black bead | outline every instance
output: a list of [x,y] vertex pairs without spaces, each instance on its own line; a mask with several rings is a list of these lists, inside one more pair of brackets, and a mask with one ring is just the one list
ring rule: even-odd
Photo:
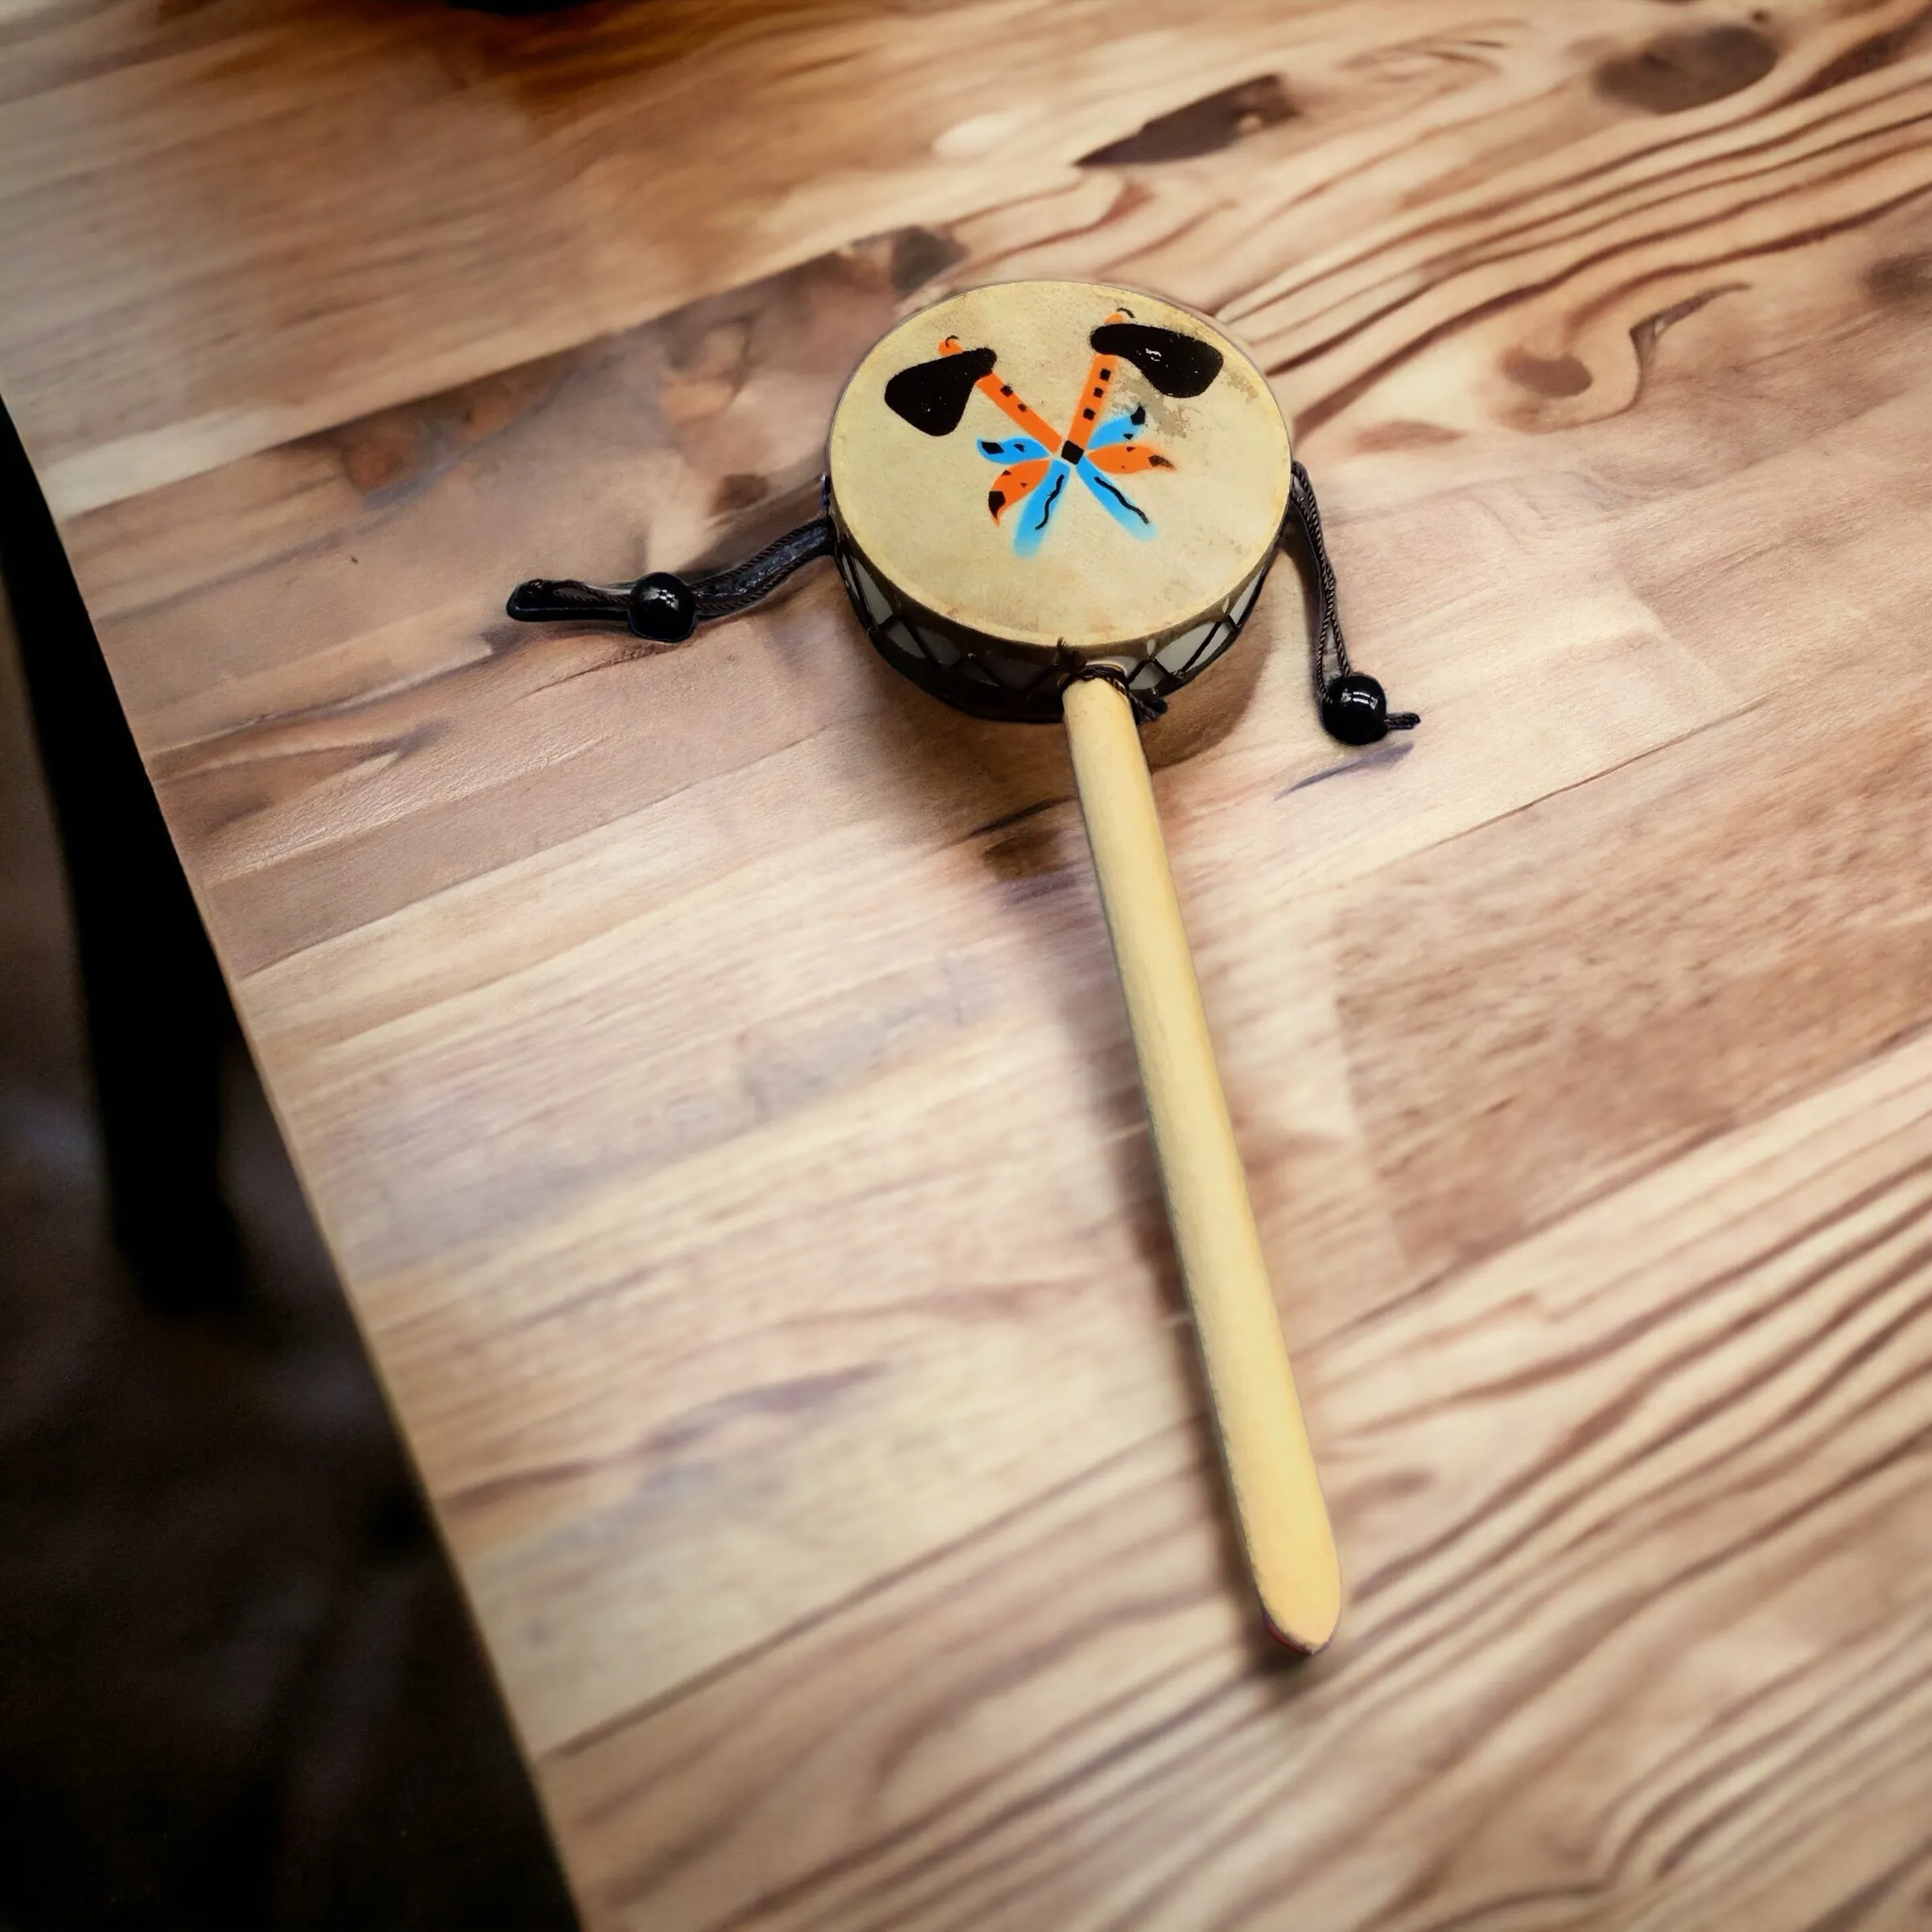
[[639,638],[667,645],[682,642],[694,632],[697,620],[695,599],[690,587],[679,577],[667,572],[654,572],[636,581],[625,598],[630,628]]
[[1352,674],[1333,679],[1326,686],[1320,708],[1322,726],[1332,736],[1349,745],[1366,745],[1385,738],[1389,728],[1386,698],[1382,686],[1374,678],[1361,674]]

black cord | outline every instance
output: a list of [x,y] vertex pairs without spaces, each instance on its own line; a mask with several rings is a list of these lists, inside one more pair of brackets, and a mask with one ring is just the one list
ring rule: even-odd
[[517,586],[506,603],[507,615],[521,622],[572,621],[599,618],[626,623],[635,635],[649,641],[674,645],[690,637],[697,624],[736,614],[764,599],[803,565],[833,553],[835,541],[830,516],[822,516],[785,533],[744,562],[690,582],[670,572],[653,572],[628,585],[596,586],[578,580],[532,579]]
[[1310,667],[1312,694],[1324,729],[1341,742],[1358,745],[1377,742],[1391,731],[1411,731],[1420,723],[1418,713],[1389,711],[1384,689],[1375,678],[1353,670],[1339,612],[1337,582],[1325,543],[1318,501],[1307,469],[1298,459],[1291,463],[1291,485],[1283,538],[1291,525],[1296,528],[1308,553],[1316,588],[1316,620],[1311,637]]
[[[507,600],[507,613],[520,621],[581,621],[587,617],[625,623],[636,636],[659,644],[682,643],[701,623],[734,615],[760,601],[804,564],[834,553],[836,533],[827,513],[787,533],[743,562],[691,581],[669,572],[653,572],[630,584],[596,586],[578,580],[532,579],[519,585]],[[1294,461],[1287,511],[1279,537],[1284,548],[1291,528],[1300,534],[1314,580],[1316,611],[1309,660],[1312,694],[1321,723],[1332,736],[1352,746],[1374,743],[1392,731],[1412,730],[1420,720],[1415,712],[1390,712],[1384,689],[1374,678],[1353,669],[1340,616],[1337,577],[1327,550],[1318,501],[1305,466]],[[1073,675],[1103,677],[1119,685],[1143,723],[1165,711],[1160,698],[1132,690],[1124,673],[1104,664],[1073,670]]]
[[758,603],[803,565],[834,553],[834,529],[829,516],[822,516],[786,533],[748,559],[690,583],[699,622],[734,615]]

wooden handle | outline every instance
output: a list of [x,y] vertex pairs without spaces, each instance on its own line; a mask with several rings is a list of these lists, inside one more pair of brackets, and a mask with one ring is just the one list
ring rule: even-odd
[[1073,683],[1064,700],[1076,779],[1129,1016],[1154,1143],[1245,1549],[1269,1624],[1285,1642],[1312,1652],[1328,1642],[1339,1616],[1341,1588],[1337,1556],[1212,1046],[1131,704],[1117,685],[1095,678]]

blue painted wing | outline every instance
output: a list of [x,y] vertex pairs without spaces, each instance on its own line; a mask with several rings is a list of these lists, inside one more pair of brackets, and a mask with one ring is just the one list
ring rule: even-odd
[[[1072,468],[1064,459],[1055,458],[1044,478],[1020,508],[1014,541],[1015,554],[1028,558],[1037,552],[1059,502],[1065,493]],[[1040,446],[1029,441],[1028,446],[1036,451]]]
[[1131,411],[1115,415],[1101,426],[1088,440],[1088,449],[1102,449],[1133,439],[1145,425],[1147,413],[1144,406],[1139,406]]
[[1110,479],[1083,459],[1079,466],[1079,475],[1091,492],[1116,522],[1139,540],[1150,540],[1157,532],[1152,520]]
[[1007,439],[979,439],[977,446],[981,454],[989,460],[1008,465],[1041,459],[1048,454],[1044,447],[1033,438],[1017,437]]

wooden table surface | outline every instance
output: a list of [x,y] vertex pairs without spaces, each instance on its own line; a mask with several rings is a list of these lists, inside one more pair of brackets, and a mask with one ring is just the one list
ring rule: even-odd
[[[295,1152],[471,1595],[589,1924],[597,1928],[1842,1928],[1932,1923],[1932,11],[1920,0],[1359,1],[617,0],[522,23],[403,0],[19,0],[0,31],[0,387],[40,468]],[[1310,715],[1298,600],[1279,578],[1238,650],[1147,738],[1349,1583],[1341,1637],[1309,1665],[1268,1654],[1236,1567],[1061,736],[967,721],[895,681],[867,649],[829,570],[674,651],[503,620],[509,586],[537,572],[614,578],[740,553],[806,509],[841,377],[895,316],[955,286],[1036,272],[1146,285],[1219,315],[1267,368],[1324,494],[1356,655],[1425,718],[1414,739],[1345,753]]]

